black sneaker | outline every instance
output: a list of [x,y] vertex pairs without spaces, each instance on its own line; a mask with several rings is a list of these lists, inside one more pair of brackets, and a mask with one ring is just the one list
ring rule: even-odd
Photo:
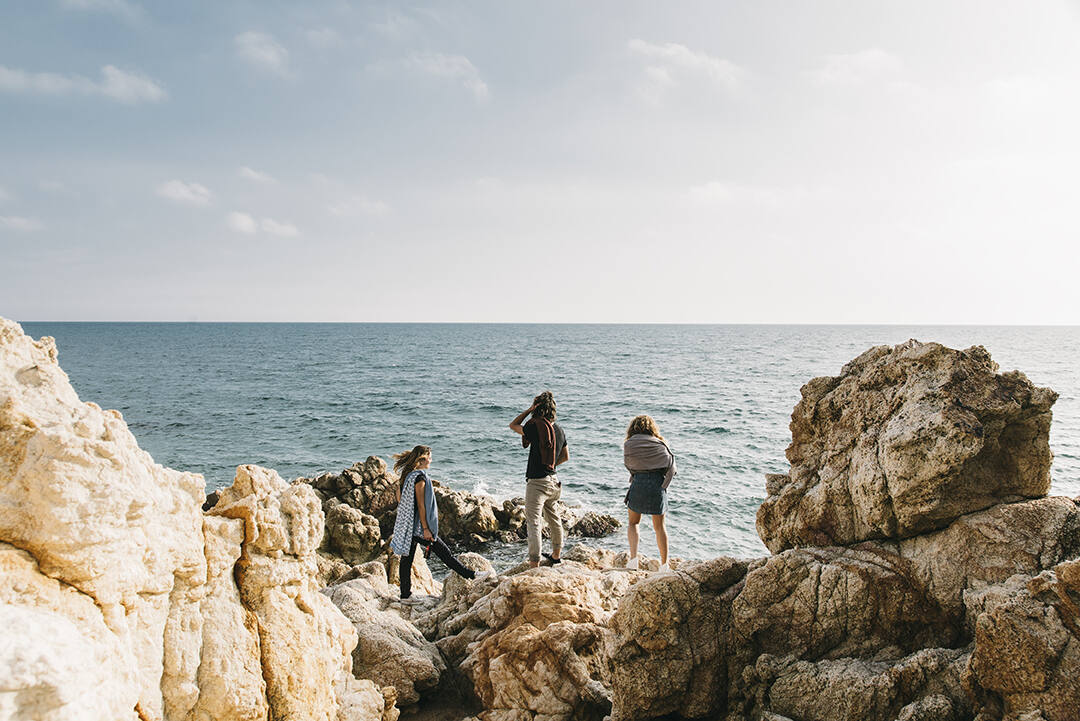
[[548,560],[552,565],[556,565],[560,563],[562,559],[553,557],[550,553],[542,553],[542,556]]

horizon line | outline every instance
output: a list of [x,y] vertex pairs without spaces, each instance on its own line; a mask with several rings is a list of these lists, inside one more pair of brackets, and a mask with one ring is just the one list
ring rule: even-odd
[[540,325],[563,326],[612,325],[667,326],[783,326],[806,327],[905,327],[909,326],[932,327],[1001,327],[1024,328],[1078,328],[1080,324],[1074,323],[997,323],[975,322],[899,322],[895,321],[875,322],[856,321],[834,322],[736,321],[502,321],[431,321],[399,320],[377,321],[295,320],[60,320],[36,320],[16,320],[17,323],[141,324],[193,324],[212,325],[216,324],[309,325]]

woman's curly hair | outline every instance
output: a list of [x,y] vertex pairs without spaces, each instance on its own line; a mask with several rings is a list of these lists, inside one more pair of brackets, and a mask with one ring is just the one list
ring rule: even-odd
[[533,417],[541,417],[553,422],[556,417],[556,403],[553,395],[551,391],[545,391],[534,398],[533,402],[535,406],[533,413]]
[[664,440],[655,421],[649,415],[640,415],[632,419],[628,427],[626,435],[627,440],[634,435],[644,434],[651,435],[664,442]]

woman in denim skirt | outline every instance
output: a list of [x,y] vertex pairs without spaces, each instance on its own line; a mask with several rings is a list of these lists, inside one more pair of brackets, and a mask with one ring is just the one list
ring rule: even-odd
[[638,524],[643,514],[651,515],[661,561],[660,571],[668,570],[668,542],[664,519],[667,508],[667,488],[677,471],[674,456],[661,434],[655,421],[649,415],[641,415],[634,418],[629,425],[624,446],[624,464],[630,472],[630,487],[624,500],[628,509],[628,528],[629,558],[626,568],[636,570],[639,566],[637,551],[639,537]]

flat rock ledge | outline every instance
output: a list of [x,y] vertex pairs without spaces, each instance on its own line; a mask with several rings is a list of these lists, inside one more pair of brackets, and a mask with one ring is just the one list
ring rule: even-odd
[[[184,721],[247,719],[396,720],[401,708],[440,706],[487,721],[630,721],[664,717],[739,721],[1076,721],[1080,701],[1080,505],[1073,499],[1048,497],[1051,390],[1035,388],[1020,373],[998,374],[986,351],[917,343],[869,350],[834,378],[808,382],[792,419],[791,472],[769,478],[758,529],[774,555],[755,559],[672,560],[672,572],[657,573],[657,559],[645,559],[642,570],[625,570],[626,555],[577,544],[559,565],[436,583],[421,562],[414,567],[419,604],[399,603],[393,559],[382,550],[393,481],[376,458],[338,474],[287,483],[272,470],[244,465],[207,511],[202,477],[164,468],[139,449],[119,414],[78,400],[59,364],[52,340],[32,341],[11,321],[0,322],[0,719],[157,719]],[[464,537],[512,532],[515,503],[477,503],[442,488],[440,500]],[[464,552],[462,561],[479,572],[493,570],[481,556]]]

